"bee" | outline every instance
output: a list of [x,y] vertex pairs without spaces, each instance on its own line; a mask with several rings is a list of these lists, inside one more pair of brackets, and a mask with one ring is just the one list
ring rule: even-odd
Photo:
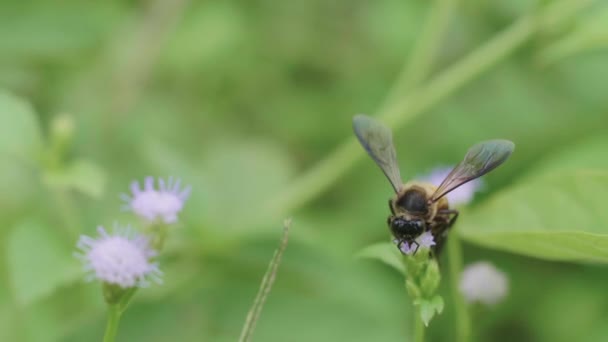
[[411,181],[403,184],[393,143],[391,130],[381,123],[369,117],[362,115],[358,115],[353,118],[353,126],[354,132],[363,147],[380,168],[388,179],[394,190],[395,194],[388,202],[391,213],[387,220],[389,228],[399,249],[406,243],[410,246],[416,245],[414,253],[418,251],[419,245],[415,239],[425,232],[431,232],[435,242],[434,251],[438,254],[446,239],[449,228],[453,226],[459,214],[457,210],[450,208],[446,195],[458,187],[491,171],[506,161],[514,149],[514,143],[507,140],[490,140],[481,142],[469,148],[463,160],[458,164],[453,169],[438,187],[426,182]]

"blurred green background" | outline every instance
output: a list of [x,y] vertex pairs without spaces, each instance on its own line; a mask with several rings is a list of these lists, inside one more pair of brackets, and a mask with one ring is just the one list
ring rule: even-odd
[[[194,189],[161,261],[165,284],[140,291],[121,323],[118,341],[235,341],[281,232],[282,217],[293,216],[294,226],[280,272],[253,339],[259,341],[407,341],[412,332],[412,313],[401,276],[381,263],[354,258],[361,248],[389,237],[385,224],[391,187],[361,148],[358,162],[299,206],[258,218],[265,205],[331,153],[343,140],[352,139],[351,118],[355,113],[376,113],[417,44],[434,0],[329,1],[72,1],[8,1],[0,2],[0,87],[7,91],[0,98],[0,150],[0,178],[0,341],[100,341],[105,323],[105,309],[98,283],[84,283],[80,264],[72,255],[79,234],[93,234],[97,225],[111,226],[115,222],[139,224],[130,214],[120,211],[119,193],[127,192],[130,182],[148,175],[180,177]],[[471,144],[484,139],[501,137],[513,140],[518,148],[507,164],[486,178],[486,191],[471,204],[471,210],[515,184],[521,184],[538,172],[553,173],[555,164],[566,169],[578,155],[581,164],[607,168],[608,144],[608,6],[602,0],[558,22],[548,22],[510,55],[395,131],[395,140],[404,178],[420,175],[434,167],[456,163]],[[544,261],[464,243],[465,261],[490,260],[509,275],[511,288],[506,301],[493,308],[477,308],[473,313],[475,337],[481,341],[608,341],[607,268],[599,264]],[[437,76],[521,17],[540,12],[555,1],[461,0],[456,4],[434,54],[430,76]],[[427,335],[430,341],[450,341],[454,333],[454,315],[445,282],[446,311],[432,322]],[[468,225],[465,214],[458,224]]]

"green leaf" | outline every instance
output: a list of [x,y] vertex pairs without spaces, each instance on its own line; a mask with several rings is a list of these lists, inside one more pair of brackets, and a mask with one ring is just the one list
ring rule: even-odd
[[41,132],[38,120],[32,108],[28,103],[13,95],[7,92],[0,91],[0,158],[13,157],[21,159],[30,160],[36,158],[41,148],[42,141]]
[[524,181],[533,181],[540,176],[549,176],[557,172],[561,173],[566,172],[575,172],[582,169],[604,169],[608,170],[608,158],[601,158],[597,156],[603,156],[608,149],[608,136],[593,136],[579,143],[560,149],[560,152],[542,160],[535,165],[534,172],[525,178]]
[[48,186],[76,190],[84,194],[94,198],[98,198],[102,196],[105,188],[106,180],[105,172],[95,163],[85,160],[78,160],[73,162],[63,169],[53,170],[48,171],[44,176],[44,181]]
[[357,255],[358,258],[366,258],[378,260],[386,264],[395,269],[404,275],[406,274],[406,268],[403,262],[403,257],[394,245],[390,243],[377,243],[363,248]]
[[425,299],[417,300],[415,304],[419,306],[419,313],[424,324],[427,326],[435,315],[436,314],[440,314],[443,310],[444,306],[444,302],[442,297],[436,294],[432,299],[428,300]]
[[581,169],[577,170],[567,170],[543,177],[533,178],[519,185],[502,192],[481,205],[475,210],[466,215],[458,230],[466,240],[488,247],[550,260],[608,262],[608,213],[605,209],[608,190],[608,170]]
[[8,266],[10,282],[18,305],[24,307],[51,294],[59,287],[74,281],[82,274],[77,261],[72,255],[72,247],[61,240],[57,231],[37,221],[25,221],[14,228],[8,239]]

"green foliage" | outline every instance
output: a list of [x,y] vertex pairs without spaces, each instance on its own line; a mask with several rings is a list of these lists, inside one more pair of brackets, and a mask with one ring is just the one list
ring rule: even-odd
[[0,160],[2,163],[17,162],[14,158],[18,158],[18,161],[31,161],[38,157],[42,144],[42,140],[41,133],[37,117],[28,103],[5,91],[0,93]]
[[395,246],[396,245],[386,242],[388,243],[377,243],[366,247],[359,252],[357,256],[361,258],[367,258],[379,260],[393,268],[405,276],[406,274],[406,269],[402,259],[402,255]]
[[529,175],[516,185],[500,192],[473,210],[466,213],[466,223],[461,226],[460,232],[467,240],[490,247],[553,260],[607,262],[608,224],[608,217],[603,209],[605,200],[603,195],[608,189],[608,164],[605,158],[597,158],[608,146],[605,136],[591,139],[576,146],[560,151],[539,164]]
[[50,295],[61,286],[74,282],[81,277],[79,265],[71,253],[72,247],[63,239],[59,230],[36,221],[30,220],[19,224],[14,228],[7,241],[8,245],[7,252],[8,274],[12,290],[18,305],[22,307],[26,307],[43,298]]
[[75,160],[63,168],[59,169],[49,170],[44,176],[43,180],[46,185],[52,188],[67,189],[73,189],[94,198],[100,198],[103,194],[106,181],[106,174],[95,164],[86,160]]
[[428,326],[433,317],[437,314],[441,314],[443,310],[444,306],[444,302],[442,296],[437,295],[429,299],[421,299],[416,301],[415,305],[419,306],[419,311],[423,322],[425,326]]
[[495,248],[553,260],[576,261],[593,261],[608,262],[608,216],[604,209],[604,195],[608,190],[608,171],[581,170],[574,172],[534,180],[506,190],[486,202],[468,215],[466,223],[459,232],[468,240]]
[[[407,58],[413,54],[433,1],[330,2],[319,0],[288,2],[257,0],[250,2],[66,1],[60,3],[0,1],[0,139],[0,296],[0,341],[94,341],[103,334],[104,308],[98,285],[82,283],[83,272],[72,254],[79,233],[88,234],[98,225],[131,220],[131,215],[121,214],[118,194],[128,192],[129,183],[146,175],[179,177],[194,188],[178,227],[170,233],[161,261],[166,285],[139,291],[122,320],[118,341],[235,341],[274,246],[275,227],[286,214],[297,220],[278,278],[258,325],[255,341],[394,341],[412,335],[414,313],[433,321],[427,330],[428,340],[454,341],[455,307],[445,281],[423,277],[413,292],[439,287],[413,307],[402,280],[406,272],[398,251],[387,241],[386,200],[393,192],[380,171],[365,155],[355,143],[332,153],[346,139],[353,141],[351,119],[355,113],[375,114]],[[486,191],[461,213],[455,232],[463,238],[464,263],[489,258],[510,276],[509,299],[492,309],[472,314],[473,331],[480,341],[532,340],[536,341],[607,340],[605,287],[608,256],[608,218],[605,207],[608,179],[608,124],[605,4],[598,0],[587,10],[581,10],[585,1],[498,2],[460,1],[436,43],[421,93],[393,95],[401,109],[389,114],[389,123],[400,123],[393,133],[403,178],[409,179],[433,167],[456,163],[471,145],[484,139],[503,138],[515,141],[517,149],[508,163],[484,177]],[[486,44],[494,49],[453,72],[446,83],[443,73]],[[58,141],[54,119],[67,114],[73,121],[73,134]],[[328,156],[333,156],[318,180],[297,183]],[[497,36],[524,15],[531,19],[505,36]],[[558,15],[544,16],[546,9],[561,3],[568,4]],[[352,257],[365,246],[358,256],[380,260],[396,270]],[[450,261],[444,253],[438,265],[444,279]],[[305,195],[287,203],[292,188]],[[275,213],[267,204],[294,209]],[[429,88],[426,80],[445,80]]]

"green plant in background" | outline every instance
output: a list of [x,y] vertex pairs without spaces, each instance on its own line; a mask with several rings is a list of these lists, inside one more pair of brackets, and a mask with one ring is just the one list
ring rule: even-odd
[[[92,236],[101,216],[138,227],[148,226],[116,211],[116,194],[127,188],[133,174],[179,174],[197,190],[179,220],[184,229],[169,229],[161,257],[164,284],[138,291],[121,322],[119,341],[234,341],[275,242],[269,223],[294,215],[300,228],[290,233],[290,251],[256,328],[256,341],[393,341],[411,337],[419,307],[411,306],[401,277],[379,265],[350,258],[363,247],[385,238],[386,186],[367,163],[357,164],[364,156],[349,130],[352,114],[367,111],[394,129],[408,180],[442,162],[450,163],[474,142],[501,135],[518,143],[518,152],[503,171],[486,179],[485,190],[464,208],[438,263],[442,282],[434,292],[446,301],[441,315],[435,315],[424,336],[427,341],[465,340],[602,341],[608,336],[605,288],[608,241],[605,203],[608,108],[606,100],[605,2],[571,0],[488,2],[469,0],[334,2],[315,0],[303,3],[256,0],[252,2],[124,1],[46,3],[9,1],[0,3],[0,86],[10,90],[0,95],[0,252],[0,341],[71,342],[98,340],[106,327],[107,307],[95,286],[81,283],[82,271],[70,252],[80,234]],[[508,275],[508,299],[487,309],[475,307],[465,289],[475,288],[474,294],[500,295],[502,281],[487,289],[465,281],[466,265],[486,259]],[[404,260],[393,244],[386,242],[376,254],[405,271]],[[422,281],[428,265],[420,268],[416,284]],[[141,233],[158,234],[152,225]],[[386,82],[397,75],[394,85],[388,89]]]

